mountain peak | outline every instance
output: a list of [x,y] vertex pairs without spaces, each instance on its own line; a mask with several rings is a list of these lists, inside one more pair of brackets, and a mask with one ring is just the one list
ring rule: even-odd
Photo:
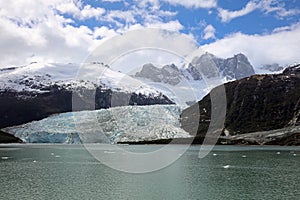
[[240,53],[237,54],[232,57],[226,59],[220,58],[208,52],[203,53],[200,57],[195,57],[192,61],[190,66],[188,67],[194,67],[204,75],[208,78],[213,77],[223,76],[230,80],[235,79],[239,79],[253,75],[255,73],[253,67],[250,63],[248,59],[244,54]]

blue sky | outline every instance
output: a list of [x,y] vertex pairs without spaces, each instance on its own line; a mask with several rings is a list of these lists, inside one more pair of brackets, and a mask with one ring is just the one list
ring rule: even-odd
[[147,27],[161,28],[181,33],[195,41],[203,50],[208,51],[220,57],[228,57],[240,52],[246,54],[254,65],[258,67],[265,64],[276,63],[283,65],[291,64],[300,60],[296,52],[300,52],[300,10],[300,2],[296,0],[191,0],[187,1],[177,0],[133,0],[129,1],[113,0],[37,0],[33,1],[19,0],[8,4],[1,0],[0,5],[0,32],[1,66],[26,64],[32,61],[65,62],[79,62],[104,40],[127,31]]

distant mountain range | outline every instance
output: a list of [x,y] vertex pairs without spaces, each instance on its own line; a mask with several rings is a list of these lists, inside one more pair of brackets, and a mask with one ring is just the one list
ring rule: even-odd
[[[140,71],[131,76],[113,70],[108,66],[101,63],[72,64],[44,63],[32,63],[26,66],[5,68],[0,69],[0,127],[1,128],[24,124],[36,120],[40,120],[54,114],[73,111],[90,110],[130,105],[176,104],[185,107],[199,101],[200,108],[204,108],[209,112],[200,114],[203,120],[209,118],[210,107],[208,94],[213,87],[229,81],[235,81],[225,84],[228,103],[227,107],[228,111],[225,125],[226,131],[233,135],[246,133],[254,131],[261,131],[277,129],[287,126],[299,124],[298,117],[300,111],[295,112],[290,109],[298,109],[296,100],[299,95],[297,66],[287,69],[280,75],[254,75],[255,71],[246,56],[242,54],[238,54],[230,58],[225,59],[219,58],[208,52],[193,59],[191,63],[180,66],[171,64],[160,67],[150,63],[143,65]],[[193,113],[193,106],[183,111],[182,116],[186,116],[186,123]],[[208,125],[207,123],[200,123],[198,132],[200,136]],[[0,132],[0,138],[7,138],[18,142],[18,138],[9,138],[4,132]],[[274,69],[281,69],[276,65],[272,65]],[[275,99],[273,93],[277,94]],[[74,104],[79,106],[74,108]]]
[[169,97],[173,101],[178,104],[189,104],[194,103],[198,100],[202,99],[208,92],[208,88],[212,88],[220,84],[230,81],[250,76],[255,74],[253,67],[250,63],[245,55],[241,54],[234,55],[233,57],[225,59],[219,58],[209,53],[205,53],[192,59],[191,63],[179,67],[174,64],[166,65],[162,67],[155,66],[151,63],[145,64],[140,71],[136,73],[133,77],[152,86],[156,89]]
[[239,79],[250,76],[255,74],[253,67],[248,60],[246,56],[242,54],[238,54],[233,57],[225,59],[219,58],[210,53],[206,53],[202,55],[193,59],[192,62],[180,68],[174,64],[166,65],[161,68],[156,67],[150,63],[144,65],[141,71],[136,73],[135,77],[141,77],[149,79],[155,82],[159,82],[166,83],[172,85],[176,85],[180,83],[183,79],[195,81],[217,77],[221,78],[225,78],[228,80],[232,80]]
[[[180,68],[174,65],[167,65],[161,68],[157,68],[151,64],[144,65],[141,71],[137,73],[134,77],[112,70],[108,66],[101,63],[80,64],[38,63],[32,63],[28,65],[19,67],[2,68],[0,72],[0,112],[1,116],[0,123],[0,128],[3,127],[25,123],[34,120],[39,120],[52,114],[64,112],[72,111],[72,100],[76,99],[76,103],[83,106],[78,110],[87,110],[105,108],[126,105],[138,105],[169,104],[176,103],[176,97],[184,97],[183,102],[178,102],[184,104],[190,100],[192,101],[199,100],[208,92],[202,77],[207,75],[209,79],[215,76],[228,79],[237,78],[248,76],[254,73],[252,66],[244,55],[240,54],[228,59],[223,59],[217,58],[211,54],[206,53],[199,57],[195,57],[192,63],[187,67],[183,66]],[[223,72],[220,74],[213,73],[208,70],[211,66],[214,61],[217,69]],[[84,69],[83,74],[92,74],[92,76],[81,76],[77,73]],[[93,101],[84,97],[88,95],[94,97]],[[201,93],[196,97],[192,93],[197,92]],[[161,84],[151,84],[151,81]],[[192,85],[186,91],[187,85]],[[174,91],[180,94],[176,93],[174,98]]]

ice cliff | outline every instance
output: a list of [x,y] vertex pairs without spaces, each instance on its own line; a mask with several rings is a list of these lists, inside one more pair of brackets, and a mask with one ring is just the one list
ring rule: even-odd
[[179,117],[182,109],[178,106],[172,105],[154,105],[152,106],[128,106],[90,111],[72,112],[57,114],[41,120],[28,123],[23,125],[6,128],[3,131],[10,133],[28,143],[110,143],[140,141],[174,138],[190,137],[190,135],[182,129],[180,128]]

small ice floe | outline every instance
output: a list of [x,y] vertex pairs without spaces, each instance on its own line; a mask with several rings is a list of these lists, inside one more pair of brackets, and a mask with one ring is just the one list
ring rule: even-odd
[[55,155],[56,158],[62,157],[59,155]]
[[294,156],[298,155],[294,153],[293,156]]
[[242,158],[246,158],[247,156],[246,155],[242,155]]
[[33,163],[36,163],[38,161],[34,160],[33,159]]
[[112,154],[116,152],[112,151],[104,151],[104,153],[108,154]]
[[52,156],[54,156],[54,153],[51,153]]
[[217,156],[216,152],[215,154],[214,152],[213,156]]
[[223,166],[224,169],[226,169],[230,167],[230,165],[227,165]]
[[279,155],[282,153],[280,152],[275,153],[278,155]]
[[3,156],[2,158],[1,156],[1,159],[6,160],[10,157]]

